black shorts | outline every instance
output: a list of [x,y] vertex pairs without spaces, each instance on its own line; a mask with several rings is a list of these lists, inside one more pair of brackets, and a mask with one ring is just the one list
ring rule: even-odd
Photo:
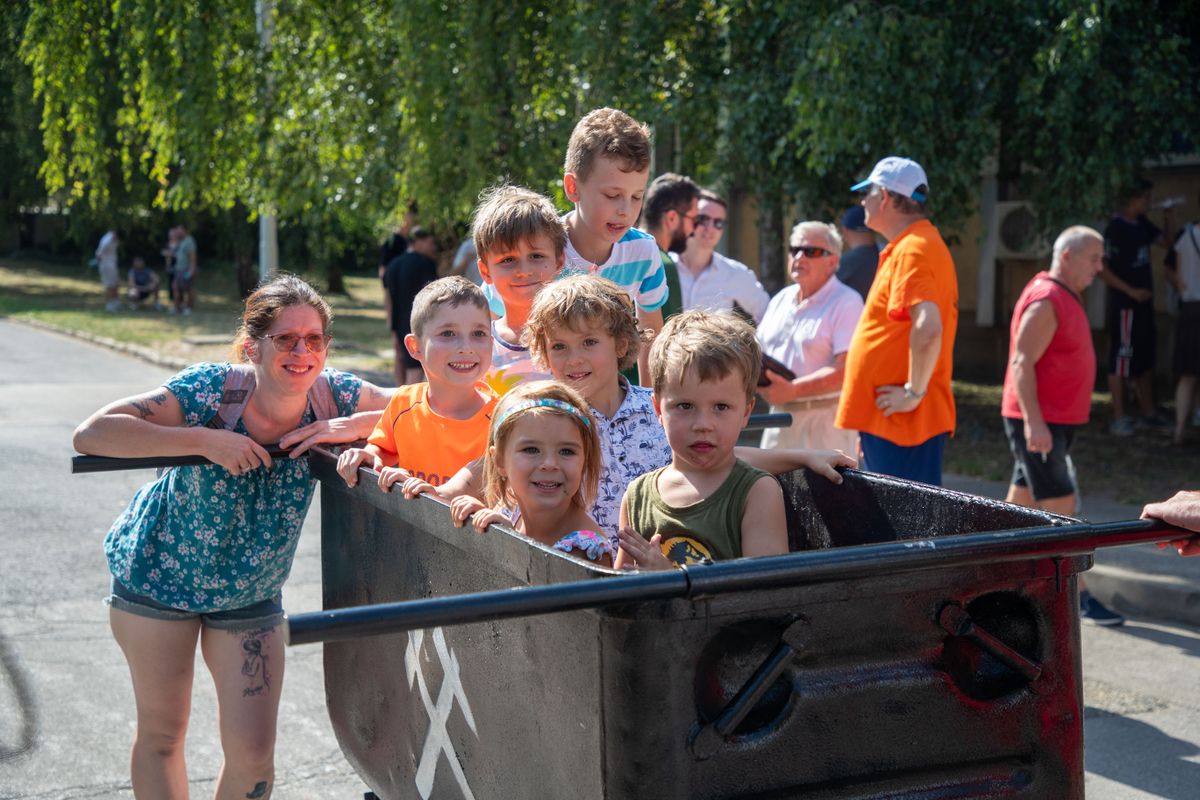
[[1108,330],[1110,338],[1108,374],[1123,377],[1136,377],[1153,370],[1156,364],[1156,337],[1155,314],[1152,301],[1131,305],[1115,305],[1110,309],[1108,317]]
[[1029,488],[1034,499],[1038,501],[1073,495],[1078,491],[1069,454],[1076,426],[1051,423],[1047,424],[1052,437],[1052,450],[1045,454],[1027,452],[1024,434],[1024,420],[1004,417],[1005,430],[1014,459],[1014,466],[1011,482],[1014,486]]
[[1174,368],[1176,376],[1200,376],[1200,301],[1188,301],[1180,303],[1180,314],[1177,321],[1175,341]]

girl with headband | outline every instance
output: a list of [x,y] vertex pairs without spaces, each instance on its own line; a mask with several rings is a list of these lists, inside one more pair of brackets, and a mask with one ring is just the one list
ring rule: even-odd
[[595,496],[602,466],[599,439],[585,401],[574,390],[554,381],[536,381],[517,387],[503,397],[493,418],[484,465],[484,484],[489,508],[475,513],[471,521],[480,532],[493,523],[511,524],[504,511],[515,507],[519,513],[514,529],[535,541],[610,567],[617,548],[615,536],[601,533],[588,511]]

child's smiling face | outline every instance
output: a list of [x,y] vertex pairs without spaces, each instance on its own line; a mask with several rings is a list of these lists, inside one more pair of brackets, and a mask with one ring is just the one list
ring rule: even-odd
[[492,355],[492,335],[488,311],[470,302],[462,302],[455,306],[445,305],[438,309],[425,325],[420,337],[410,334],[406,338],[406,345],[415,359],[419,360],[431,381],[470,387],[490,370]]
[[529,238],[521,240],[511,249],[484,254],[479,260],[480,273],[485,281],[493,285],[506,306],[529,307],[538,291],[545,284],[554,279],[563,266],[564,254],[556,251],[553,243],[549,237],[543,234],[537,234]]
[[498,470],[517,499],[523,515],[567,508],[579,490],[585,464],[584,445],[578,425],[562,413],[526,413],[515,421],[501,452],[492,451]]
[[549,368],[554,377],[578,391],[592,406],[602,406],[614,392],[619,392],[618,376],[620,360],[625,356],[626,344],[620,343],[601,324],[586,324],[576,328],[565,323],[548,330],[544,346]]

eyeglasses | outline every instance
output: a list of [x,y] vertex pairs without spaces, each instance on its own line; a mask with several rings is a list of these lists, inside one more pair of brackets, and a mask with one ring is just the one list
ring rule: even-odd
[[329,334],[310,334],[302,336],[294,333],[284,333],[280,334],[266,335],[257,338],[270,340],[276,350],[282,353],[293,352],[298,342],[303,341],[306,348],[309,352],[318,353],[325,351],[333,337]]
[[789,246],[788,251],[791,258],[795,258],[800,255],[806,258],[815,258],[832,255],[831,251],[819,247],[809,246]]
[[726,219],[722,218],[714,218],[705,214],[701,214],[696,217],[694,224],[698,227],[712,226],[714,230],[720,231],[725,227]]
[[677,212],[681,218],[687,220],[693,224],[693,226],[697,225],[700,215],[696,214],[691,215],[687,214],[682,211],[677,210]]

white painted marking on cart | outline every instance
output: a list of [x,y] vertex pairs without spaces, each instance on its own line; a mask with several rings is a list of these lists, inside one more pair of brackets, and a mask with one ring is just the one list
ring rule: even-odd
[[903,546],[909,549],[937,549],[937,542],[930,540],[912,540],[903,542]]
[[451,770],[464,796],[470,800],[475,800],[447,730],[447,725],[455,704],[459,704],[470,730],[478,736],[475,722],[462,683],[456,656],[446,643],[443,629],[439,627],[432,632],[435,653],[440,661],[443,677],[436,703],[432,699],[421,665],[421,653],[425,636],[424,629],[410,632],[405,655],[405,666],[410,689],[415,682],[422,703],[431,719],[416,773],[416,785],[422,800],[428,800],[433,790],[437,767],[441,754],[445,753]]

